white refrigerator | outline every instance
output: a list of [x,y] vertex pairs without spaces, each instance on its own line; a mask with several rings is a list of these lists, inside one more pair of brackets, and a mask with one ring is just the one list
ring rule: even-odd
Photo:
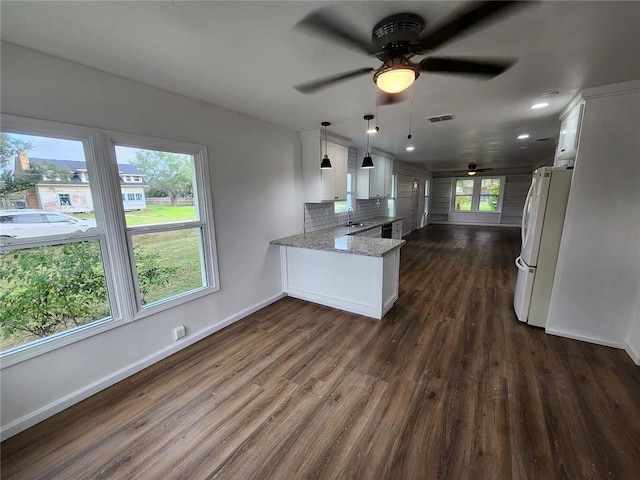
[[531,185],[524,204],[521,235],[522,239],[521,255],[516,258],[515,263],[518,270],[514,301],[514,309],[518,319],[523,322],[540,327],[546,327],[548,312],[563,226],[573,171],[571,167],[543,167],[534,171]]

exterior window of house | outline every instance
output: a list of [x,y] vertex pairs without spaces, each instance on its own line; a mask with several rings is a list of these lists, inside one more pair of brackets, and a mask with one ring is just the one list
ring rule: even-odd
[[[123,134],[45,121],[2,115],[3,165],[8,165],[8,173],[21,181],[25,189],[0,196],[0,356],[2,368],[75,341],[219,290],[213,223],[206,148],[199,145]],[[70,183],[68,194],[60,194],[41,184],[43,167],[36,165],[36,158],[53,159],[52,170],[57,159],[83,164],[74,170],[87,168],[91,183]],[[117,163],[141,170],[158,195],[168,199],[167,205],[146,205],[145,194],[120,192],[116,168],[95,161],[94,148],[99,158],[117,158]],[[4,215],[2,210],[19,201],[29,204],[22,214]],[[93,204],[59,207],[72,197],[77,204],[84,198],[92,199]],[[135,211],[129,212],[113,202],[135,200]],[[177,205],[180,198],[191,198],[190,206]],[[61,183],[70,175],[60,172]]]
[[59,204],[61,207],[68,206],[68,207],[72,206],[71,199],[70,195],[67,193],[59,193],[58,196],[58,200]]
[[125,180],[126,182],[130,182],[132,181],[131,176],[125,176]]
[[397,174],[392,174],[391,191],[390,198],[387,199],[387,215],[391,217],[397,216],[396,215],[397,189]]
[[454,179],[453,190],[453,206],[452,210],[463,212],[498,212],[500,209],[500,201],[504,180],[503,178],[489,178],[475,177],[477,178]]
[[124,202],[126,201],[126,197],[125,194],[121,194],[122,201]]

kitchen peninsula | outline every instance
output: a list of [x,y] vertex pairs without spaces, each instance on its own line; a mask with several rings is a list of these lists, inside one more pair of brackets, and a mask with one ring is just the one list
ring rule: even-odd
[[282,283],[284,292],[290,296],[377,319],[381,319],[394,304],[398,297],[398,283],[400,256],[400,249],[406,242],[402,240],[387,238],[373,238],[368,235],[385,224],[401,218],[370,220],[364,223],[348,227],[331,228],[270,241],[272,245],[280,245]]

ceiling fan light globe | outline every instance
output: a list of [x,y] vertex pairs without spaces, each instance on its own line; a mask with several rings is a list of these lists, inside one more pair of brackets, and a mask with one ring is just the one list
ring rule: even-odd
[[416,79],[416,72],[410,68],[396,68],[381,72],[375,76],[375,81],[378,88],[386,93],[392,94],[401,92],[408,88]]
[[472,176],[476,175],[476,171],[475,171],[471,170],[473,171],[469,171],[466,173],[470,176]]

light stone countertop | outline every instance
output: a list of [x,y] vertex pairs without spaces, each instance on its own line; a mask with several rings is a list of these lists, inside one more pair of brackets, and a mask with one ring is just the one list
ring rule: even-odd
[[357,236],[357,234],[384,224],[404,219],[401,217],[376,217],[372,219],[362,220],[367,225],[359,227],[336,227],[320,230],[314,232],[296,235],[271,241],[270,244],[285,246],[337,252],[377,257],[381,257],[405,244],[405,240]]

